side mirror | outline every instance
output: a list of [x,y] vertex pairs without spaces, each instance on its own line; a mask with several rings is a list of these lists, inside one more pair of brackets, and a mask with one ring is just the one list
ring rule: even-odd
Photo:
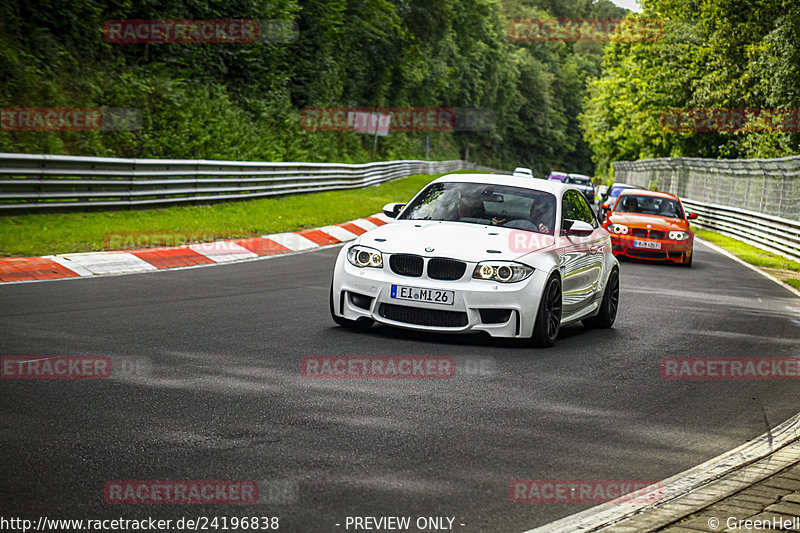
[[611,209],[609,203],[603,203],[601,207],[602,207],[603,210],[609,210]]
[[395,218],[399,215],[402,210],[407,204],[401,203],[389,203],[384,206],[382,210],[385,216],[391,218]]
[[564,227],[562,230],[562,235],[573,236],[588,236],[592,234],[594,230],[593,226],[586,222],[579,220],[564,220]]
[[697,213],[689,212],[687,218],[690,219],[697,219],[698,217]]

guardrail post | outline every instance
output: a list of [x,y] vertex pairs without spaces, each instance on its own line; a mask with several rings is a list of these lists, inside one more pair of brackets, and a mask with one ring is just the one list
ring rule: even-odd
[[127,209],[129,210],[133,209],[133,202],[132,204],[134,198],[132,193],[134,189],[134,179],[137,168],[135,161],[132,166],[132,171],[134,175],[129,181],[128,190],[128,196],[126,204]]
[[[37,194],[36,203],[42,202],[44,194],[43,188],[43,184],[44,178],[37,185]],[[47,160],[43,159],[39,165],[42,170],[46,169]],[[43,172],[42,176],[45,174]]]

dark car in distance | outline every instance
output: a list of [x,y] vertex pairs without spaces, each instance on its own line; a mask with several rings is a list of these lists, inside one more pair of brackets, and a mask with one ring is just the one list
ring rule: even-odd
[[551,172],[547,180],[557,181],[577,187],[586,198],[590,205],[594,205],[595,201],[595,191],[590,177],[582,174],[557,172]]
[[[598,217],[600,221],[604,221],[608,214],[614,207],[622,191],[628,189],[637,189],[640,187],[623,183],[613,183],[608,189],[602,199],[600,207],[598,209]],[[608,209],[602,207],[608,203]]]

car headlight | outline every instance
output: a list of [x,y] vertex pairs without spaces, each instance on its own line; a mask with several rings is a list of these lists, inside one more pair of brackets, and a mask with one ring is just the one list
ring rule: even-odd
[[686,240],[690,237],[689,233],[681,231],[670,231],[669,234],[669,239],[681,241]]
[[382,268],[383,264],[381,252],[375,249],[358,245],[357,245],[350,248],[347,253],[347,260],[353,265],[360,268],[369,267],[378,268]]
[[622,224],[612,224],[608,227],[610,228],[612,233],[619,234],[626,234],[629,232],[629,228],[626,226]]
[[521,281],[529,277],[534,271],[534,269],[522,264],[513,262],[497,261],[482,262],[475,266],[472,278],[496,281],[503,283],[512,283]]

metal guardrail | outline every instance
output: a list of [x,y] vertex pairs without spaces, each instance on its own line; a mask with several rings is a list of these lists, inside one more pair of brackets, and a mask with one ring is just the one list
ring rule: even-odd
[[194,202],[206,203],[292,194],[359,188],[410,175],[443,173],[473,167],[471,163],[459,160],[441,161],[404,160],[361,164],[244,162],[202,160],[132,159],[0,153],[0,215],[34,211],[100,208],[143,208]]
[[664,158],[614,162],[616,181],[647,188],[653,186],[657,189],[678,195],[687,207],[698,214],[697,225],[740,240],[749,244],[796,261],[800,261],[800,157],[788,157],[779,159],[723,160],[696,158]]
[[723,205],[800,221],[800,156],[773,159],[752,159],[722,160],[702,158],[662,158],[614,162],[615,181],[646,187],[655,180],[657,189],[671,192],[681,197],[716,205]]
[[685,207],[698,214],[698,218],[693,223],[699,226],[743,241],[758,247],[796,261],[800,261],[800,222],[761,214],[736,208],[696,202],[682,198]]

